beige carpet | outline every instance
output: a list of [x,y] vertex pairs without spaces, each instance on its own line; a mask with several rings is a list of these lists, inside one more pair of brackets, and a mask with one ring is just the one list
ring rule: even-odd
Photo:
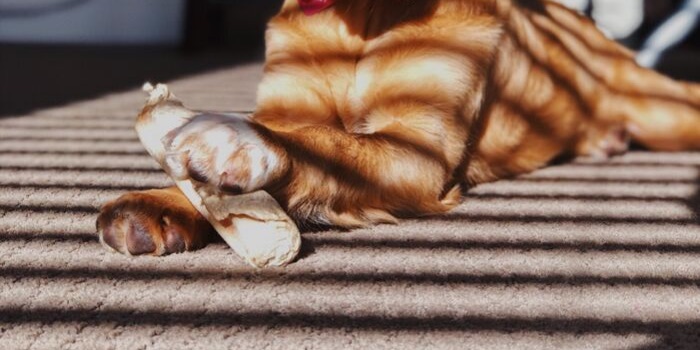
[[[699,183],[700,153],[670,154],[632,153],[603,163],[580,160],[572,164],[552,167],[522,178],[481,186],[453,214],[358,231],[305,233],[303,258],[286,269],[253,272],[222,243],[213,244],[200,251],[161,258],[129,258],[102,250],[94,234],[95,211],[102,203],[129,190],[168,185],[168,180],[143,151],[132,130],[133,116],[145,97],[135,90],[0,120],[0,349],[94,349],[189,348],[316,349],[450,348],[613,349],[700,348],[700,268]],[[219,110],[251,110],[254,86],[260,75],[260,65],[251,64],[172,81],[172,89],[192,107]]]

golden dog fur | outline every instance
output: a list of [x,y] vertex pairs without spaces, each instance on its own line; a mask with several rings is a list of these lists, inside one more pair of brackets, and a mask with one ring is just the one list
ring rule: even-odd
[[[459,203],[462,191],[476,184],[533,171],[559,156],[606,156],[625,151],[627,135],[648,148],[658,150],[700,149],[700,86],[678,82],[636,65],[632,53],[602,35],[591,21],[555,3],[533,0],[338,0],[334,6],[312,16],[303,15],[296,0],[286,0],[279,14],[271,20],[268,29],[265,74],[258,91],[258,108],[253,116],[255,131],[282,161],[272,170],[281,175],[261,187],[271,193],[298,222],[349,227],[396,221],[396,217],[431,215],[448,211]],[[165,253],[199,247],[204,233],[199,215],[175,190],[128,194],[104,207],[97,224],[101,232],[108,232],[112,240],[159,240],[176,233],[185,243]],[[238,156],[237,165],[243,175],[254,160]]]

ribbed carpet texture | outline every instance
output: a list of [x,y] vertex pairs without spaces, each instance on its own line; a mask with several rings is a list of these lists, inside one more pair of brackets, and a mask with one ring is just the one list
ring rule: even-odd
[[[462,349],[700,349],[700,153],[659,154],[637,151],[605,161],[579,160],[473,189],[460,207],[446,216],[410,220],[361,230],[305,232],[301,259],[287,268],[256,271],[244,264],[224,243],[214,243],[199,251],[163,257],[127,257],[102,249],[95,234],[95,219],[99,205],[128,191],[169,185],[170,181],[144,151],[133,130],[135,116],[145,97],[138,88],[0,120],[0,349],[398,349],[429,348]],[[170,81],[172,90],[192,109],[251,111],[256,84],[261,75],[261,64],[252,63]]]

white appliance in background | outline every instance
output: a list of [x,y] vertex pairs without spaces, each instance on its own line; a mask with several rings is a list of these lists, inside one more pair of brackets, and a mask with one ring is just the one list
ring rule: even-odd
[[664,52],[683,41],[687,36],[691,34],[700,21],[700,0],[685,0],[676,12],[657,28],[645,42],[637,57],[637,61],[641,66],[654,67],[659,61]]
[[184,32],[185,0],[0,0],[0,43],[43,43],[94,44],[107,45],[116,44],[139,45],[145,44],[166,45],[176,45],[181,42]]
[[616,39],[624,38],[630,35],[642,24],[644,17],[644,5],[643,0],[558,0],[560,3],[580,11],[584,11],[590,6],[592,6],[592,16],[600,28],[610,37]]

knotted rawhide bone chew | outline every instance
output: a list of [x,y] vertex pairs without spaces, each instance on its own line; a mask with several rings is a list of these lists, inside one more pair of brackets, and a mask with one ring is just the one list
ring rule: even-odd
[[[227,194],[216,186],[194,180],[183,169],[186,165],[181,162],[183,155],[172,149],[171,144],[181,130],[206,123],[211,131],[220,136],[211,142],[226,143],[236,137],[246,137],[225,125],[240,123],[242,116],[194,112],[188,109],[171,93],[165,84],[153,85],[146,83],[143,88],[149,94],[149,98],[137,121],[136,128],[139,138],[149,153],[162,167],[194,206],[212,225],[229,246],[250,264],[256,267],[281,266],[288,264],[297,256],[300,248],[301,240],[298,228],[276,201],[267,192],[261,191],[239,195]],[[231,144],[218,144],[213,152],[226,152]],[[222,123],[220,127],[211,123]]]

